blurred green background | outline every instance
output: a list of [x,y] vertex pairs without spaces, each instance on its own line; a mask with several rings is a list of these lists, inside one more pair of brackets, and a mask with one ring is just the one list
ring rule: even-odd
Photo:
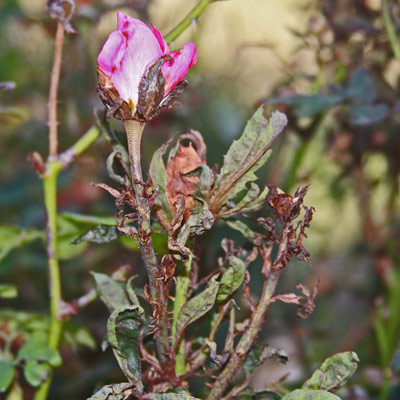
[[[208,165],[220,164],[224,153],[259,104],[269,102],[289,115],[289,126],[274,145],[274,154],[267,168],[260,174],[260,182],[274,183],[292,195],[298,186],[311,185],[305,203],[316,208],[306,244],[312,257],[312,267],[296,261],[285,272],[279,292],[290,292],[300,281],[312,286],[319,280],[320,286],[315,313],[308,320],[296,320],[294,306],[276,304],[272,308],[260,340],[282,348],[289,353],[290,361],[285,368],[270,363],[260,370],[253,383],[258,389],[274,383],[287,373],[285,384],[294,385],[309,375],[310,370],[329,355],[342,350],[356,350],[361,360],[360,370],[342,397],[349,399],[377,399],[384,385],[391,385],[391,399],[400,399],[397,375],[386,370],[398,346],[400,306],[400,211],[399,202],[400,140],[400,101],[399,92],[400,60],[395,58],[382,15],[380,1],[352,0],[229,0],[212,3],[204,13],[170,48],[177,48],[190,39],[198,48],[198,62],[188,75],[189,84],[178,104],[147,125],[143,142],[144,163],[148,163],[153,152],[171,135],[192,128],[202,133],[208,146]],[[47,275],[45,249],[41,239],[30,240],[29,233],[12,227],[44,229],[41,183],[26,157],[33,150],[47,156],[47,101],[56,24],[47,15],[44,1],[2,0],[0,8],[0,81],[16,82],[15,90],[0,92],[0,214],[0,283],[15,284],[20,292],[16,299],[0,299],[0,331],[27,329],[20,320],[12,325],[8,308],[42,314],[47,312]],[[116,27],[116,11],[120,10],[154,25],[167,34],[197,2],[192,0],[119,1],[77,0],[72,24],[77,33],[66,37],[59,94],[59,120],[60,150],[66,149],[94,124],[94,109],[103,109],[96,91],[96,57],[107,36]],[[56,373],[53,397],[59,399],[82,399],[92,394],[96,385],[120,379],[120,373],[110,353],[100,352],[107,316],[105,308],[97,301],[73,318],[69,340],[62,348],[64,366]],[[64,216],[60,223],[64,299],[72,300],[94,287],[89,271],[110,273],[122,265],[130,265],[140,284],[146,281],[138,254],[130,251],[131,243],[123,238],[106,245],[69,244],[87,229]],[[114,216],[114,202],[105,192],[91,186],[91,182],[113,183],[107,175],[105,160],[112,149],[102,137],[59,178],[59,211]],[[201,240],[199,253],[205,276],[221,252],[220,239],[229,236],[240,242],[240,237],[221,223]],[[400,28],[400,5],[396,2],[389,3],[395,29]],[[114,129],[123,130],[117,121],[111,121]]]

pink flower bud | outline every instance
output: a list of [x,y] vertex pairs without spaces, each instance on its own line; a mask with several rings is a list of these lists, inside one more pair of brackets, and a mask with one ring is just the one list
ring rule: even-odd
[[189,68],[195,64],[197,59],[196,46],[192,43],[187,43],[178,51],[169,52],[168,45],[158,30],[153,27],[150,28],[140,20],[127,16],[121,13],[117,13],[118,29],[110,34],[98,57],[98,67],[100,95],[113,116],[122,119],[136,119],[142,121],[153,118],[159,111],[161,107],[168,105],[179,95],[186,84],[184,80]]

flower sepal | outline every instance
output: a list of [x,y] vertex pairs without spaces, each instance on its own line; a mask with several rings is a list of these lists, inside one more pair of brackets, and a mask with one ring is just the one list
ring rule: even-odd
[[179,97],[188,83],[184,79],[176,85],[168,95],[164,96],[165,79],[162,73],[162,65],[172,60],[170,56],[166,55],[159,59],[147,69],[139,84],[139,89],[138,104],[129,103],[120,97],[118,91],[113,85],[111,78],[98,67],[97,70],[99,80],[99,84],[97,88],[101,99],[107,108],[107,116],[123,120],[136,120],[142,122],[152,119],[158,115],[162,108],[170,106],[174,104],[174,100]]
[[132,114],[132,110],[128,103],[119,96],[117,89],[113,86],[111,78],[102,71],[100,67],[97,67],[98,78],[99,80],[99,84],[97,87],[97,91],[99,94],[100,98],[106,107],[107,109],[107,117],[114,117],[121,120],[127,120],[134,119]]

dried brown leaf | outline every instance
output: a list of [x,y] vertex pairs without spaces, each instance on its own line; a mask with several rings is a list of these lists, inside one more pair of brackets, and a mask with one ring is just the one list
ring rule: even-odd
[[190,211],[194,206],[194,199],[192,195],[199,180],[199,176],[186,176],[200,165],[205,163],[204,159],[201,158],[196,150],[192,145],[191,141],[188,146],[180,144],[176,155],[171,158],[166,166],[167,178],[167,184],[166,188],[168,201],[174,213],[177,211],[176,205],[178,198],[178,196],[183,195],[185,200],[185,207],[184,218],[187,219],[190,215]]

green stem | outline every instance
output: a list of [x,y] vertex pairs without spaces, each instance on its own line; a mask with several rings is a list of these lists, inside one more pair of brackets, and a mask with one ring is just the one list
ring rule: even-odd
[[141,251],[141,255],[148,274],[151,299],[155,313],[159,318],[159,333],[156,337],[156,345],[159,358],[162,363],[165,363],[167,354],[169,354],[170,350],[167,308],[167,304],[168,300],[164,293],[162,271],[158,263],[152,242],[151,231],[151,221],[150,217],[151,209],[144,192],[144,184],[142,176],[140,150],[142,133],[144,128],[144,123],[133,120],[126,120],[124,123],[127,136],[130,164],[130,168],[132,184],[134,189],[139,223],[139,244]]
[[389,0],[382,0],[382,13],[384,25],[392,50],[396,58],[400,60],[400,43],[397,35],[396,30],[391,18],[389,4]]
[[98,126],[95,125],[89,129],[77,142],[66,151],[57,156],[56,160],[60,165],[60,167],[64,169],[74,161],[74,159],[82,153],[94,143],[100,136],[101,132]]
[[[192,264],[193,257],[192,253],[190,253],[188,261],[184,263],[183,268],[183,274],[177,276],[176,289],[174,307],[172,327],[172,332],[173,344],[176,339],[176,325],[178,320],[178,316],[180,311],[182,307],[185,303],[187,299],[187,293],[189,288],[190,278],[190,272]],[[175,370],[176,376],[180,376],[184,374],[186,370],[185,340],[182,336],[175,358]]]
[[210,3],[217,0],[201,0],[174,29],[165,36],[165,41],[169,44],[178,38],[193,22],[193,21],[198,19]]
[[[62,323],[59,318],[60,310],[62,301],[60,272],[58,256],[57,233],[57,179],[58,175],[61,170],[61,164],[57,161],[48,161],[46,165],[46,175],[43,179],[44,201],[45,205],[47,222],[46,231],[46,243],[49,273],[50,310],[50,324],[48,338],[48,345],[50,349],[58,350],[60,340],[62,331]],[[52,378],[52,372],[51,372],[46,380],[39,388],[35,394],[34,400],[46,400]]]
[[57,178],[61,169],[57,163],[49,160],[47,167],[48,174],[43,180],[44,195],[47,221],[46,233],[47,237],[47,253],[49,268],[50,292],[50,327],[48,345],[51,349],[57,350],[59,343],[61,334],[62,324],[58,317],[59,315],[61,303],[61,282],[58,255],[57,232]]

